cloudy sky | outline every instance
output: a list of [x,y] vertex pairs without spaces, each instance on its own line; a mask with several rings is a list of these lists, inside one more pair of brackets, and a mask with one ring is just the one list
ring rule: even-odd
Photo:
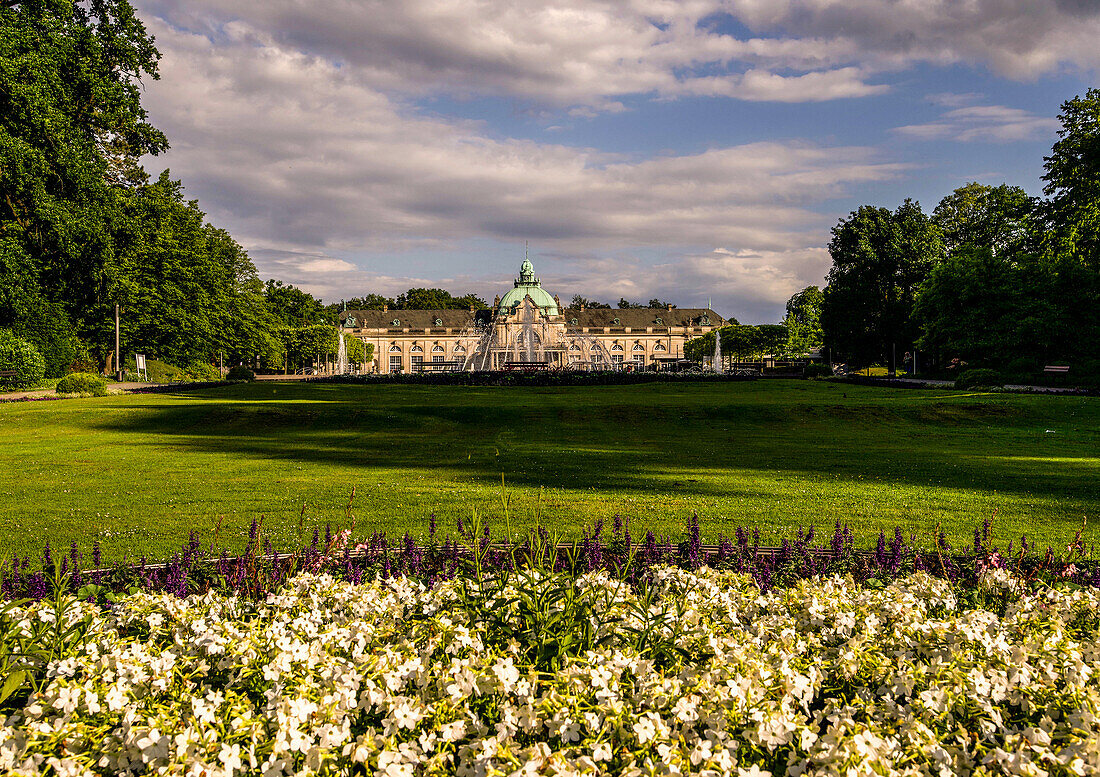
[[248,250],[263,275],[295,283],[329,301],[376,292],[392,296],[414,286],[436,286],[491,298],[509,287],[529,239],[532,260],[548,291],[606,300],[663,298],[687,308],[707,304],[746,323],[778,321],[786,298],[806,285],[823,283],[830,227],[861,203],[895,207],[909,195],[930,211],[943,195],[971,180],[1018,185],[1039,195],[1042,158],[1056,137],[1058,105],[1094,84],[1100,59],[1100,3],[1092,0],[257,0],[137,0],[136,6],[163,55],[160,81],[147,81],[145,105],[173,148],[145,165],[154,175],[167,166],[217,225],[227,228]]

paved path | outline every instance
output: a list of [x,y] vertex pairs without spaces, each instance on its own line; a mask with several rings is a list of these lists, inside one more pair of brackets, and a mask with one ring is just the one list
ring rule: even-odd
[[[1056,394],[1072,394],[1079,393],[1081,389],[1071,388],[1037,386],[1017,384],[1007,384],[1003,387],[1008,390],[1017,391]],[[883,378],[883,380],[912,384],[938,387],[942,386],[953,387],[955,381],[908,378]]]
[[[32,390],[2,393],[0,393],[0,401],[39,397],[56,395],[55,388],[42,388]],[[167,385],[161,384],[141,382],[121,382],[119,383],[109,383],[107,387],[109,393],[120,394],[132,389],[145,388],[153,386]]]

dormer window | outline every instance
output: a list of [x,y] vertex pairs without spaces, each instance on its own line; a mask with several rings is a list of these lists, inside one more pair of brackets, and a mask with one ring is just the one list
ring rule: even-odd
[[441,318],[435,318],[434,321],[434,325],[438,327],[438,326],[442,326],[443,323]]
[[570,322],[573,325],[577,325],[578,323],[578,319],[576,318],[572,318],[571,317]]
[[396,318],[392,320],[391,325],[395,327],[399,327],[401,324],[401,320]]
[[659,325],[663,325],[663,320],[660,316],[655,318],[655,323]]
[[621,323],[619,318],[617,317],[612,320],[612,324],[617,325],[619,325]]
[[704,315],[703,315],[700,320],[700,324],[706,326],[710,324],[710,320],[708,316]]

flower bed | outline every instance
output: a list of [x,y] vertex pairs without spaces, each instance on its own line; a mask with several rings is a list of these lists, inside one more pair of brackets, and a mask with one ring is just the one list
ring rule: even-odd
[[[654,568],[646,585],[632,586],[603,571],[581,574],[522,569],[476,579],[462,575],[430,586],[402,576],[355,584],[324,574],[301,574],[261,600],[210,591],[182,598],[166,593],[134,592],[109,605],[70,602],[66,622],[88,618],[64,659],[53,661],[41,688],[0,723],[0,770],[26,774],[264,774],[363,773],[383,775],[594,774],[1087,774],[1100,768],[1100,592],[1093,588],[1037,586],[1033,592],[1014,573],[990,567],[978,580],[985,606],[961,607],[950,583],[920,571],[874,589],[842,576],[820,577],[763,593],[752,576],[728,571]],[[57,607],[45,601],[13,609],[8,626],[28,635],[37,623],[55,620]]]

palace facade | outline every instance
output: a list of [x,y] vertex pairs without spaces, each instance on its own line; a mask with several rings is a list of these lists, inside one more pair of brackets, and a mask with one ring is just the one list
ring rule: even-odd
[[557,296],[544,291],[529,260],[525,259],[512,289],[496,299],[490,310],[349,310],[340,315],[342,331],[373,345],[373,361],[364,366],[368,372],[387,373],[524,368],[613,369],[656,369],[682,358],[684,342],[728,323],[711,309],[666,307],[638,309],[564,308]]

